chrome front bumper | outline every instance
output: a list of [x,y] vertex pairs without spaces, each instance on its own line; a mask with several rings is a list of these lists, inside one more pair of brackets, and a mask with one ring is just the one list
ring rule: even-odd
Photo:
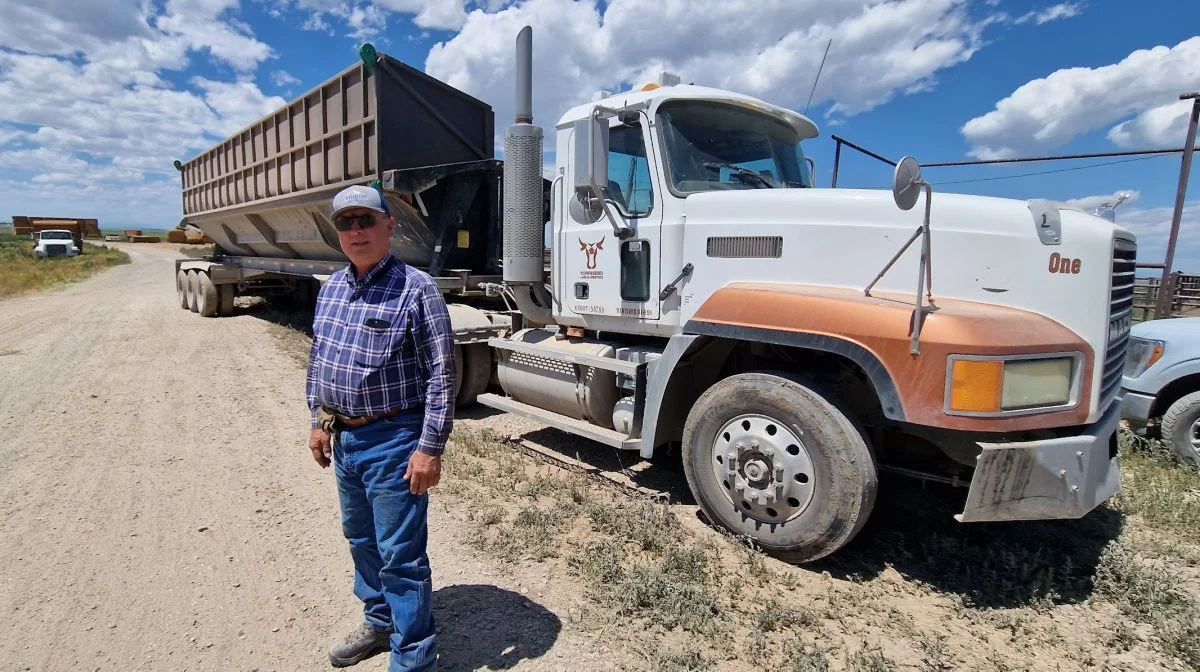
[[1156,397],[1126,390],[1121,405],[1121,417],[1135,424],[1143,425],[1148,422]]
[[961,522],[974,522],[1080,518],[1118,492],[1120,485],[1120,468],[1117,453],[1117,431],[1121,410],[1121,399],[1116,399],[1099,422],[1087,427],[1080,435],[1037,441],[1006,443],[979,443],[981,448],[963,512],[954,517]]

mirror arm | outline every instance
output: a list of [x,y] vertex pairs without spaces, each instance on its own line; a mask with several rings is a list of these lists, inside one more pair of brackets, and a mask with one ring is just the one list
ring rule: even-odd
[[919,355],[919,341],[928,302],[928,310],[937,310],[932,294],[931,238],[930,226],[931,206],[931,184],[918,177],[912,179],[911,185],[923,188],[925,192],[926,202],[924,219],[902,247],[864,290],[864,295],[870,297],[872,288],[878,283],[917,239],[922,238],[921,254],[918,272],[918,282],[910,348],[910,355]]
[[634,230],[630,227],[622,222],[620,222],[614,217],[608,204],[602,193],[597,190],[598,197],[603,211],[613,228],[614,235],[619,239],[623,240],[630,237],[634,234]]

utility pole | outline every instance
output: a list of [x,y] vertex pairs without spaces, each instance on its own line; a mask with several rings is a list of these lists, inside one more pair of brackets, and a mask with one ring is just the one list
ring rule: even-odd
[[1200,120],[1200,92],[1180,94],[1180,100],[1192,100],[1193,104],[1184,149],[1180,175],[1165,260],[1160,285],[1155,317],[1159,319],[1169,316],[1173,300],[1174,290],[1172,274],[1173,260],[1184,205],[1197,131],[1197,125]]

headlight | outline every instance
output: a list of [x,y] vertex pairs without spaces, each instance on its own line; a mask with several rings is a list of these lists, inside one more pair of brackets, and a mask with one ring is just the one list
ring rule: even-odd
[[952,414],[983,415],[1005,415],[1065,408],[1075,405],[1077,401],[1082,356],[1076,352],[1068,355],[1038,356],[1019,356],[1011,358],[952,356],[949,363],[945,410]]
[[1165,342],[1158,340],[1146,339],[1132,336],[1129,340],[1124,375],[1131,378],[1138,377],[1163,356],[1165,349]]

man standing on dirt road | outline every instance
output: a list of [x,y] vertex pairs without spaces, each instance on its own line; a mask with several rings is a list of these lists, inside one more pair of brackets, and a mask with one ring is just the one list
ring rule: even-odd
[[436,641],[432,605],[431,573],[426,552],[428,490],[440,482],[441,456],[452,427],[454,383],[452,331],[448,311],[437,286],[428,275],[401,262],[390,253],[390,240],[395,223],[379,190],[355,185],[336,194],[331,215],[350,266],[333,274],[321,287],[316,303],[307,387],[312,423],[309,447],[321,468],[334,464],[343,527],[355,568],[354,593],[364,604],[364,623],[329,650],[329,660],[336,668],[353,665],[391,647],[390,672],[432,670],[436,664]]

